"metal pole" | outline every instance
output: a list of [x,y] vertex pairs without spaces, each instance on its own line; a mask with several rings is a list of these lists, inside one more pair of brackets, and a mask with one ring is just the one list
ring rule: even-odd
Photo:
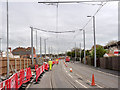
[[8,14],[9,16],[8,7],[8,0],[7,1],[7,79],[9,76],[9,50],[8,52],[9,44],[9,18]]
[[45,62],[46,60],[46,39],[44,39],[45,51]]
[[75,44],[75,62],[76,60],[77,55],[76,50],[76,42]]
[[36,55],[37,53],[37,29],[36,31]]
[[42,57],[42,47],[41,36],[40,39],[40,57]]
[[83,34],[84,42],[84,64],[86,64],[86,57],[85,46],[85,30],[83,30]]
[[95,16],[93,16],[93,25],[94,37],[94,67],[96,67],[96,42],[95,29]]
[[81,61],[81,42],[80,44],[80,63]]
[[32,61],[32,65],[33,63],[33,27],[29,27],[31,28],[31,51]]
[[2,38],[0,38],[0,55],[2,58]]

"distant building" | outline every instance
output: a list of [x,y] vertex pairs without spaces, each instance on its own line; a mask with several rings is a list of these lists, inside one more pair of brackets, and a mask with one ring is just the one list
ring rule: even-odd
[[[12,51],[12,53],[14,57],[15,58],[19,57],[20,58],[30,58],[31,56],[31,47],[26,48],[20,47],[17,48]],[[33,52],[35,58],[36,57],[35,48],[33,48]]]

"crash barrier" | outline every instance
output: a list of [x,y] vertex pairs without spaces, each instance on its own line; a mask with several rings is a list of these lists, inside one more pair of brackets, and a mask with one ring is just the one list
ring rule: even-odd
[[30,68],[28,68],[20,70],[18,73],[13,74],[10,78],[6,80],[1,82],[0,85],[0,90],[12,89],[16,89],[20,88],[21,85],[31,80],[29,79],[32,77],[31,70]]

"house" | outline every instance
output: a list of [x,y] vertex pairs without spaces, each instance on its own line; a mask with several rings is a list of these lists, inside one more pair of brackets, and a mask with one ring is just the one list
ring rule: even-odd
[[108,50],[108,53],[106,53],[105,57],[108,56],[106,57],[116,56],[120,56],[120,41],[119,41],[115,43],[113,43],[109,45],[104,46],[104,49]]
[[[18,58],[30,58],[31,56],[31,47],[26,48],[20,47],[16,48],[12,51],[13,56],[14,54],[14,58],[20,57]],[[33,46],[33,53],[34,57],[36,57],[35,48]]]

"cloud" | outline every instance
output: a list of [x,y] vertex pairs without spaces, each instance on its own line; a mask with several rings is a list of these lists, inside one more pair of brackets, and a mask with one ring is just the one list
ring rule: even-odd
[[[36,27],[42,29],[48,30],[52,30],[56,31],[56,6],[47,5],[43,4],[39,4],[35,1],[36,2],[29,2],[25,1],[27,2],[10,2],[9,5],[9,26],[10,24],[9,31],[9,38],[10,46],[13,49],[19,46],[27,47],[30,46],[31,41],[30,38],[30,26]],[[71,49],[75,46],[75,42],[77,42],[77,47],[79,47],[79,43],[81,42],[83,48],[83,38],[82,34],[83,33],[78,30],[83,27],[89,19],[86,16],[94,14],[99,6],[97,5],[88,5],[86,4],[80,3],[78,4],[61,4],[59,5],[58,14],[58,31],[74,30],[76,31],[75,33],[59,34],[54,34],[38,31],[38,48],[39,46],[39,38],[42,37],[42,50],[44,53],[44,40],[45,38],[49,38],[47,44],[47,49],[50,45],[51,46],[57,51],[65,51]],[[108,2],[101,10],[96,16],[96,36],[97,44],[105,45],[108,41],[113,40],[117,40],[118,37],[117,34],[118,27],[117,29],[118,22],[117,24],[118,17],[117,2]],[[2,2],[0,5],[2,6],[2,12],[0,12],[0,18],[2,18],[2,20],[0,24],[0,30],[2,33],[3,43],[2,41],[3,50],[6,50],[6,3]],[[87,26],[85,29],[86,31],[86,48],[89,49],[92,47],[93,43],[93,39],[92,20]],[[34,47],[36,43],[35,36],[35,31],[34,33]],[[38,50],[39,52],[39,47]]]

